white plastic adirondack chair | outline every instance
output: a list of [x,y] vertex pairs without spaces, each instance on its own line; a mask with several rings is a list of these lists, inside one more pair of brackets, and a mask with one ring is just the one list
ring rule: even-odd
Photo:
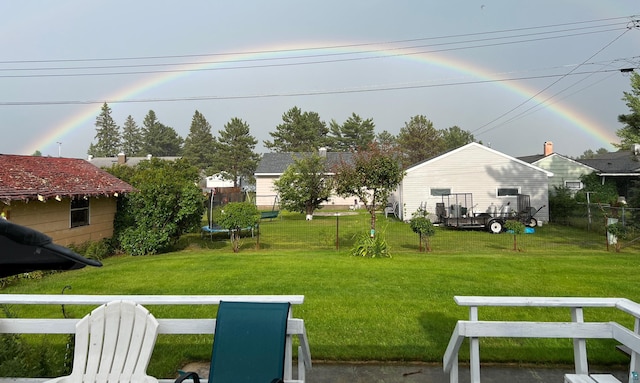
[[46,383],[157,383],[157,379],[146,374],[146,370],[154,347],[157,335],[158,322],[148,310],[142,306],[130,301],[115,301],[99,306],[77,323],[76,328],[74,358],[71,375],[61,377],[46,381]]

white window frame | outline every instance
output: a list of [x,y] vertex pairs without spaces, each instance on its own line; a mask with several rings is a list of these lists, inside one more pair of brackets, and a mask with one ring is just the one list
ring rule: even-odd
[[[565,180],[564,183],[564,187],[572,191],[577,191],[583,189],[584,185],[581,180]],[[572,183],[579,184],[579,187],[577,188],[571,187],[567,184],[574,184]]]
[[[451,194],[451,188],[441,187],[443,188],[430,188],[430,196],[436,197],[440,197],[444,195],[448,195]],[[437,191],[436,195],[435,193],[434,195],[434,191]]]
[[[514,197],[521,193],[521,188],[512,186],[513,187],[500,187],[496,188],[496,197],[499,198],[505,198]],[[516,190],[517,192],[516,194],[512,194],[500,195],[500,191],[503,190],[508,190]]]

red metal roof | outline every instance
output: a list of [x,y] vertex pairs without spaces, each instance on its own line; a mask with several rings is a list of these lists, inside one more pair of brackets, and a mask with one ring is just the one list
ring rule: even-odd
[[48,199],[57,197],[111,196],[117,193],[127,193],[135,190],[132,186],[107,172],[82,159],[29,156],[11,155],[0,154],[0,200],[8,201],[15,200],[32,200],[40,198]]

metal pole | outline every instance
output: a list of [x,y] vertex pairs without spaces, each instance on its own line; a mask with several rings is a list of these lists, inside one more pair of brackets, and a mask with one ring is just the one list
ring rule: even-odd
[[339,213],[335,213],[336,219],[336,250],[339,251],[339,215],[340,215]]

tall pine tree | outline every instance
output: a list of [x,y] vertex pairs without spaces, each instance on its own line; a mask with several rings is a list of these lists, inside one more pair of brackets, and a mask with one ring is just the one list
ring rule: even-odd
[[238,180],[242,177],[251,181],[260,159],[258,154],[254,152],[257,141],[250,133],[249,125],[240,118],[233,118],[224,126],[224,130],[219,131],[220,136],[215,144],[215,158],[214,162],[216,171],[224,174],[225,178],[234,180],[234,186],[238,187]]
[[154,156],[179,156],[181,153],[183,140],[174,129],[159,122],[154,111],[150,109],[143,122],[143,138],[144,142],[143,146],[143,150],[146,154],[150,154]]
[[88,154],[96,157],[116,157],[120,151],[120,133],[118,125],[116,124],[111,115],[112,111],[106,102],[105,102],[102,107],[99,115],[97,116],[95,124],[96,128],[96,132],[95,139],[97,140],[95,144],[91,144],[88,151]]
[[191,164],[202,170],[206,170],[212,166],[213,154],[215,150],[215,140],[211,132],[211,126],[200,112],[196,110],[192,119],[189,133],[185,140],[183,150],[183,158],[187,159]]
[[268,133],[273,137],[273,141],[264,141],[265,147],[276,152],[314,152],[321,147],[325,147],[328,143],[327,135],[329,131],[325,122],[320,119],[319,115],[315,112],[303,112],[297,107],[293,107],[282,116],[283,123],[277,126],[275,132]]
[[353,113],[341,126],[333,119],[330,124],[330,148],[335,151],[340,151],[345,152],[352,149],[357,150],[361,148],[365,148],[372,143],[375,137],[374,129],[376,127],[371,118],[364,120],[357,114]]
[[129,115],[126,120],[123,126],[122,137],[122,151],[128,156],[141,156],[145,155],[142,150],[143,143],[143,139],[142,130],[140,129],[131,115]]

